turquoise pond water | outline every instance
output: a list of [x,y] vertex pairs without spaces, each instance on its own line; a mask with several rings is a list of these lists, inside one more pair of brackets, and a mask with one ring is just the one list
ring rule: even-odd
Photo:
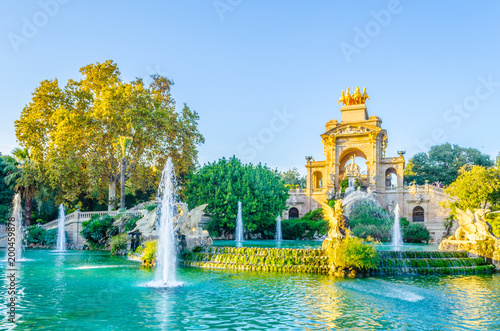
[[[178,279],[185,282],[184,286],[165,290],[146,287],[142,285],[154,278],[153,271],[140,268],[139,264],[122,257],[112,257],[106,252],[72,251],[61,253],[45,250],[27,250],[24,255],[31,261],[18,263],[18,298],[17,323],[15,327],[6,321],[6,304],[0,305],[0,329],[29,330],[185,330],[215,329],[224,330],[329,330],[333,329],[450,330],[485,330],[500,329],[500,275],[464,276],[416,276],[352,279],[337,279],[329,276],[313,274],[264,273],[186,268],[178,269]],[[2,277],[1,299],[6,302],[6,267],[4,261],[0,265]]]

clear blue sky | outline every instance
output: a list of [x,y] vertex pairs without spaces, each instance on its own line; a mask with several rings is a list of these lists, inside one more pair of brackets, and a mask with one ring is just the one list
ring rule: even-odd
[[[467,147],[475,147],[495,157],[500,150],[498,132],[500,117],[500,1],[488,1],[285,1],[213,0],[203,1],[69,1],[43,0],[38,1],[0,1],[0,153],[9,153],[17,144],[14,132],[14,123],[40,80],[57,78],[64,83],[70,78],[79,79],[78,69],[86,64],[113,59],[118,65],[125,81],[157,72],[175,80],[173,93],[179,105],[185,102],[200,115],[199,128],[207,141],[200,149],[199,160],[201,164],[234,154],[254,163],[261,162],[281,170],[296,167],[304,173],[305,155],[313,155],[317,161],[323,159],[321,137],[327,120],[341,117],[337,101],[342,90],[349,86],[367,87],[369,114],[381,117],[389,135],[388,156],[405,149],[408,157],[434,143],[451,142]],[[285,112],[291,117],[281,121],[276,114]]]

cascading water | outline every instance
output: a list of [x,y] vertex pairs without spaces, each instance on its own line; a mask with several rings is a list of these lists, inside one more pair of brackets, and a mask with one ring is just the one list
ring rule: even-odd
[[238,210],[236,222],[236,231],[235,236],[236,242],[241,243],[244,239],[243,228],[242,209],[242,205],[241,201],[238,201]]
[[19,193],[14,196],[13,203],[13,207],[12,218],[14,218],[13,222],[14,228],[15,226],[14,233],[15,242],[14,245],[14,251],[7,246],[6,255],[6,261],[10,256],[12,259],[12,252],[16,253],[15,254],[15,262],[22,260],[23,247],[24,233],[22,218],[23,217],[22,212],[21,197]]
[[149,284],[154,287],[170,287],[182,285],[182,282],[176,282],[176,245],[174,231],[174,214],[176,189],[173,165],[169,157],[162,172],[158,193],[158,198],[160,201],[157,211],[159,232],[156,256],[155,260],[156,264],[156,280]]
[[279,214],[276,219],[276,239],[277,241],[281,241],[282,239],[281,219],[280,215]]
[[403,244],[403,240],[401,232],[400,223],[400,211],[399,204],[396,204],[396,206],[394,212],[395,216],[394,218],[394,222],[392,240],[392,245],[395,246],[402,246]]
[[57,251],[65,251],[66,249],[66,244],[65,223],[65,212],[63,204],[62,203],[59,207],[58,224],[58,232],[56,248]]

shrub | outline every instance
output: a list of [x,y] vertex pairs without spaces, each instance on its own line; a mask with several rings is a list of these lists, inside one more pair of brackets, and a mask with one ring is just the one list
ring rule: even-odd
[[122,233],[110,238],[111,250],[111,255],[115,255],[119,254],[120,251],[123,251],[127,249],[127,244],[126,233]]
[[114,220],[112,216],[106,215],[99,217],[98,215],[94,215],[91,219],[82,223],[82,229],[81,234],[88,242],[90,247],[98,249],[103,248],[107,243],[109,238],[118,234],[118,228],[113,225]]
[[[47,231],[46,231],[44,239],[45,245],[50,246],[55,246],[57,242],[58,233],[58,229],[52,229]],[[65,233],[66,235],[66,239],[67,237],[67,233]]]
[[157,204],[152,204],[148,205],[144,208],[149,212],[153,211],[156,207],[157,209]]
[[157,248],[157,242],[156,240],[152,240],[144,243],[143,244],[141,260],[142,260],[144,266],[146,266],[150,267],[154,265],[155,261],[155,256]]
[[322,208],[320,208],[307,213],[302,218],[298,219],[282,220],[282,234],[284,239],[294,240],[297,239],[312,239],[312,238],[316,232],[320,235],[324,235],[327,234],[329,227],[328,221],[324,220],[322,213]]
[[390,240],[392,235],[392,230],[393,221],[389,215],[384,209],[370,201],[362,201],[354,206],[349,216],[349,225],[354,235],[361,238],[366,238],[370,236],[377,240],[385,242]]
[[416,243],[427,242],[430,240],[430,233],[424,225],[420,224],[412,223],[407,227],[403,228],[403,237],[404,241],[412,243]]
[[27,228],[27,233],[25,237],[25,242],[26,240],[27,245],[33,244],[37,244],[44,245],[45,241],[45,237],[47,230],[37,225],[32,225]]
[[360,238],[347,236],[346,239],[334,241],[331,246],[327,250],[327,252],[330,263],[342,269],[351,268],[362,270],[376,268],[379,264],[379,258],[374,246],[366,244],[364,240]]

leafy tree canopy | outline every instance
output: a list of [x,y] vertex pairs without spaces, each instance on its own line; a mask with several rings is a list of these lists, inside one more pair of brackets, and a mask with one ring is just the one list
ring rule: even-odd
[[465,164],[473,165],[488,166],[492,166],[493,162],[489,155],[483,154],[478,150],[474,148],[464,148],[457,145],[453,145],[447,143],[445,144],[433,146],[428,153],[418,153],[409,160],[404,173],[405,181],[410,182],[416,181],[420,185],[424,184],[427,179],[430,183],[440,182],[444,185],[448,185],[455,181],[459,175],[459,171]]
[[223,158],[216,162],[206,164],[194,174],[187,185],[186,194],[186,201],[191,208],[207,203],[206,213],[213,218],[209,226],[209,231],[225,234],[233,233],[235,228],[238,205],[238,201],[242,201],[242,210],[245,230],[255,233],[261,233],[264,237],[273,238],[275,230],[276,218],[286,207],[286,201],[288,197],[288,190],[278,172],[261,165],[243,164],[234,156],[229,159]]
[[451,207],[453,213],[454,207],[458,207],[464,210],[469,209],[473,210],[479,208],[493,207],[494,208],[500,206],[500,171],[492,167],[488,168],[480,166],[474,166],[470,167],[462,167],[460,176],[444,191],[452,197],[454,197],[458,200],[448,203],[448,206]]
[[[21,145],[29,150],[31,159],[43,178],[44,183],[58,190],[59,196],[68,201],[80,200],[82,196],[98,198],[100,202],[115,198],[115,190],[122,168],[127,170],[126,177],[131,188],[144,189],[155,186],[164,163],[168,157],[172,157],[178,176],[182,179],[195,167],[197,156],[196,147],[205,141],[197,128],[198,114],[185,105],[179,112],[171,95],[172,81],[160,75],[151,75],[152,83],[147,87],[141,79],[127,83],[122,81],[117,65],[111,60],[102,63],[90,64],[80,69],[83,78],[77,81],[70,79],[62,89],[57,79],[42,81],[33,93],[31,102],[23,108],[20,119],[15,122],[16,135]],[[126,167],[119,167],[123,157],[119,137],[130,137],[131,142],[126,151]]]
[[290,188],[306,188],[306,177],[300,174],[297,168],[293,167],[295,168],[293,168],[281,173],[281,178],[285,181],[285,185]]
[[14,192],[7,184],[5,181],[5,177],[8,175],[6,169],[6,165],[3,160],[5,157],[0,154],[0,224],[5,222],[10,215],[10,208],[11,202],[13,198]]

